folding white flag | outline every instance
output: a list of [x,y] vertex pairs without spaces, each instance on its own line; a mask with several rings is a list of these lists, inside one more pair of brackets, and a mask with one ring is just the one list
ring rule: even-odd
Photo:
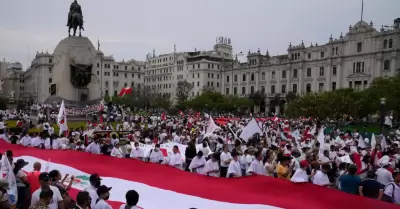
[[262,131],[255,119],[253,118],[244,128],[240,135],[240,138],[244,139],[246,141],[252,137],[253,137],[253,135],[257,133],[262,134]]
[[371,149],[375,149],[376,144],[376,140],[374,132],[371,137],[371,143],[370,141]]
[[361,135],[358,140],[358,147],[362,148],[362,149],[366,148],[366,144],[363,138],[362,137]]
[[381,135],[381,148],[384,150],[388,147],[386,139],[387,138],[383,135]]
[[[9,196],[9,200],[10,200],[12,205],[14,205],[17,203],[18,197],[18,191],[16,182],[16,178],[14,174],[13,169],[7,157],[3,157],[2,175],[1,176],[2,178],[8,181],[9,185],[9,189],[7,192],[7,193]],[[3,155],[6,156],[6,155],[7,154]]]
[[321,128],[320,133],[319,131],[318,137],[317,139],[320,145],[319,148],[319,154],[323,154],[325,145],[325,141],[324,128]]
[[64,101],[62,101],[59,111],[57,119],[57,123],[59,127],[59,135],[61,135],[64,131],[68,131],[67,120],[65,106]]
[[216,125],[212,117],[210,115],[209,117],[209,121],[205,136],[210,136],[212,135],[214,131],[221,129],[218,125]]

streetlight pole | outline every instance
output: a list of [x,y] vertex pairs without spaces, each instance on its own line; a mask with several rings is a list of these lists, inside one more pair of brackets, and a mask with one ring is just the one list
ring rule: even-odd
[[384,107],[386,102],[386,98],[381,98],[380,101],[380,123],[381,121],[380,128],[380,134],[383,134],[384,122],[385,118]]

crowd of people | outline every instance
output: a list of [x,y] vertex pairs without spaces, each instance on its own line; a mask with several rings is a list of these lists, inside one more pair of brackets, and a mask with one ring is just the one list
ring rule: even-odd
[[[0,131],[0,138],[9,142],[28,147],[36,147],[42,149],[69,149],[96,154],[103,154],[120,158],[130,158],[160,164],[166,164],[182,170],[212,177],[235,178],[251,175],[260,175],[283,179],[296,183],[310,183],[377,200],[400,204],[400,130],[396,130],[394,135],[373,135],[369,140],[367,133],[363,133],[358,130],[350,131],[344,131],[338,128],[326,128],[326,124],[310,118],[290,119],[276,118],[259,118],[257,122],[260,131],[247,138],[242,138],[242,133],[252,121],[252,117],[226,118],[217,122],[218,128],[211,132],[207,130],[214,121],[208,115],[202,116],[195,114],[189,115],[169,116],[163,114],[159,116],[145,116],[133,115],[114,127],[106,122],[101,124],[89,123],[84,127],[69,131],[58,136],[51,124],[42,125],[43,131],[39,133],[23,133],[19,136],[15,135],[8,135],[4,129]],[[97,200],[98,196],[106,199],[110,188],[97,183],[89,192],[93,208],[97,207],[92,202]],[[172,151],[166,158],[160,151],[161,145],[170,142],[187,145],[182,157],[178,146],[173,146]],[[130,133],[124,140],[116,134],[104,136],[93,134],[94,130],[124,130]],[[49,177],[53,179],[52,183],[64,187],[66,191],[70,185],[65,185],[59,172],[49,172]],[[46,190],[41,190],[32,197],[32,203],[40,202],[40,194]],[[141,144],[155,145],[148,153],[142,148]],[[60,201],[57,193],[53,191],[53,199]],[[106,208],[102,200],[97,208]],[[42,195],[47,197],[52,192],[48,191]],[[67,198],[61,193],[61,198],[64,202]],[[96,187],[99,194],[94,196]],[[127,140],[128,144],[121,142]]]
[[[90,208],[95,209],[113,209],[107,202],[112,188],[105,185],[102,185],[100,176],[97,174],[92,174],[89,179],[90,185],[84,190],[79,192],[75,197],[71,197],[69,193],[74,177],[67,174],[62,175],[59,170],[52,170],[49,172],[41,172],[41,164],[37,162],[33,164],[33,172],[24,173],[22,169],[26,166],[31,166],[22,159],[18,159],[14,163],[12,150],[8,150],[5,157],[11,162],[16,179],[18,191],[18,199],[15,205],[7,192],[10,190],[10,184],[8,180],[0,179],[0,209],[7,209],[11,208],[26,209],[86,209]],[[137,204],[139,200],[139,194],[134,190],[129,190],[126,194],[126,203],[121,205],[120,209],[138,209]]]

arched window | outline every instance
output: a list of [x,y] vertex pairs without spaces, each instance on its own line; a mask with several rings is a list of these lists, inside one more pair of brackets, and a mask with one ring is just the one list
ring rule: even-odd
[[389,70],[390,68],[390,60],[385,60],[384,63],[384,70]]
[[298,74],[298,73],[297,69],[294,69],[293,72],[293,78],[297,78]]
[[275,79],[275,71],[272,71],[271,74],[271,78],[274,79]]
[[283,70],[282,73],[282,78],[285,79],[286,77],[286,70]]
[[386,49],[387,47],[388,41],[385,39],[384,41],[383,48]]
[[242,81],[245,82],[246,80],[246,75],[244,73],[242,76]]
[[391,38],[389,41],[389,48],[392,48],[393,46],[393,40]]
[[251,73],[251,81],[254,81],[255,80],[254,73]]

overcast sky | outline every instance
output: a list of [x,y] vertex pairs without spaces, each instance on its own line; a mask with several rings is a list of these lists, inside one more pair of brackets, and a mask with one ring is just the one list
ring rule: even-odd
[[[349,25],[353,25],[360,20],[361,8],[361,0],[78,0],[83,9],[86,31],[82,34],[89,37],[96,47],[98,38],[101,44],[101,50],[107,55],[113,55],[117,60],[128,59],[144,60],[147,53],[155,49],[157,54],[172,52],[174,43],[179,51],[208,50],[213,47],[217,36],[231,37],[235,53],[242,51],[247,53],[249,49],[255,52],[259,47],[263,53],[268,49],[271,55],[286,53],[289,42],[296,45],[303,41],[307,46],[311,42],[326,43],[331,33],[334,38],[348,31]],[[52,52],[60,40],[68,36],[66,24],[69,7],[73,0],[0,0],[0,59],[4,58],[8,61],[20,61],[25,68],[37,51]],[[375,27],[379,28],[383,25],[392,25],[394,19],[399,17],[400,0],[364,0],[364,20],[368,22],[373,21]]]

